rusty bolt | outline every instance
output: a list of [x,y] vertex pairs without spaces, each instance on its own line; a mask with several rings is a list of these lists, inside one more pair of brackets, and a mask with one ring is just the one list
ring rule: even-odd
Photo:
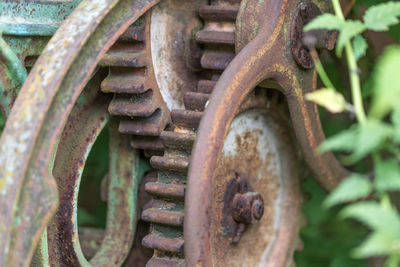
[[325,49],[332,50],[335,44],[337,36],[337,31],[317,30],[313,30],[304,34],[303,30],[304,26],[319,15],[321,14],[321,12],[317,5],[311,2],[307,3],[301,3],[298,7],[293,17],[290,36],[292,53],[295,60],[300,66],[306,69],[311,69],[314,65],[308,46],[312,45],[317,49]]
[[264,202],[262,197],[260,194],[253,192],[248,192],[244,193],[237,193],[234,198],[232,208],[233,206],[232,213],[233,217],[236,222],[241,223],[247,224],[254,223],[258,221],[262,218],[264,211]]

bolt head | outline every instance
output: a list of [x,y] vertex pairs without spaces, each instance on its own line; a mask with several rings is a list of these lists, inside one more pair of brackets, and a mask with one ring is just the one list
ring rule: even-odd
[[254,220],[260,220],[262,217],[264,213],[264,204],[262,199],[257,199],[253,201],[252,206],[252,215]]
[[264,211],[264,203],[262,198],[260,194],[253,192],[248,192],[244,193],[237,193],[234,198],[232,204],[232,215],[235,221],[239,223],[249,224],[254,223],[261,219],[263,215]]

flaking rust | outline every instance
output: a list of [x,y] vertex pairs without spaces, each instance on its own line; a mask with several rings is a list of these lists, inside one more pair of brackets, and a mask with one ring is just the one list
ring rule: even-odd
[[[328,1],[252,0],[222,0],[200,1],[166,0],[151,10],[160,0],[68,0],[55,3],[48,1],[5,1],[0,3],[0,24],[6,25],[4,41],[0,40],[0,89],[2,110],[9,119],[0,142],[0,266],[28,266],[40,238],[40,244],[35,253],[35,262],[57,266],[121,266],[128,257],[126,264],[148,261],[149,251],[154,250],[153,257],[146,263],[150,266],[195,266],[244,265],[287,266],[291,261],[299,231],[300,199],[297,158],[287,121],[289,115],[305,159],[320,184],[327,190],[334,188],[348,173],[330,153],[318,154],[317,147],[324,137],[316,105],[305,100],[304,95],[315,89],[317,77],[305,39],[312,39],[317,50],[333,48],[337,33],[324,31],[302,32],[305,25],[319,14],[330,11]],[[102,199],[108,203],[107,230],[81,229],[82,241],[78,239],[79,232],[76,211],[81,176],[89,150],[107,123],[111,132],[109,172],[102,183]],[[139,194],[141,175],[146,165],[139,161],[139,148],[156,171],[148,173],[146,183]],[[152,224],[148,235],[139,232],[142,242],[134,241],[140,207],[142,221]],[[25,67],[33,67],[12,110],[11,107],[26,76]],[[152,199],[144,197],[144,191],[151,195]],[[289,108],[290,115],[286,114],[286,104]],[[43,48],[53,34],[53,39]]]
[[1,246],[0,261],[3,266],[13,266],[17,265],[28,266],[35,247],[42,232],[56,209],[58,202],[56,185],[51,173],[52,160],[54,152],[69,114],[76,100],[100,59],[120,35],[139,17],[158,1],[118,1],[83,1],[74,11],[56,33],[36,63],[23,87],[10,115],[9,120],[4,130],[0,144],[2,173],[0,179],[5,185],[0,196],[1,209],[0,222],[1,231],[0,242]]

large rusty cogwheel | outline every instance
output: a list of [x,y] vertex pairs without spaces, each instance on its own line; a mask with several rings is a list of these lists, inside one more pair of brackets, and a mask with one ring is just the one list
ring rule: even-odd
[[[31,263],[40,266],[117,266],[140,263],[127,261],[128,253],[140,255],[144,247],[153,249],[154,253],[146,266],[287,266],[291,264],[298,237],[301,199],[298,172],[298,153],[292,138],[292,131],[296,134],[305,159],[321,184],[328,189],[333,188],[346,173],[331,154],[318,155],[316,145],[324,138],[315,105],[304,101],[304,93],[315,89],[316,78],[308,52],[301,42],[303,25],[318,14],[329,9],[327,1],[247,0],[95,0],[84,0],[75,10],[55,34],[32,69],[12,109],[0,143],[0,167],[3,171],[0,203],[9,203],[0,209],[0,263],[4,266],[27,266]],[[107,124],[110,132],[109,174],[105,177],[103,195],[108,204],[107,223],[100,246],[88,260],[82,248],[87,242],[80,239],[77,218],[77,205],[82,172],[93,143]],[[145,191],[153,197],[138,215],[139,189],[143,173],[141,154],[145,155],[155,171],[148,173]],[[139,217],[152,225],[141,241],[142,247],[131,249]],[[322,47],[331,48],[331,36],[325,32],[318,32]]]
[[[227,133],[215,142],[224,147],[219,160],[210,187],[186,187],[188,170],[197,174],[196,165],[191,154],[193,143],[197,142],[203,153],[212,147],[203,146],[198,140],[198,127],[211,95],[221,75],[235,56],[235,23],[241,1],[212,1],[210,5],[200,7],[199,14],[205,21],[205,25],[196,35],[196,41],[204,45],[204,50],[201,60],[204,78],[199,80],[197,87],[191,92],[187,92],[184,97],[185,109],[171,111],[173,129],[163,131],[160,136],[166,148],[164,156],[153,156],[150,160],[153,167],[158,170],[158,181],[146,183],[146,190],[155,197],[142,214],[142,219],[153,223],[150,234],[143,239],[143,245],[154,249],[155,253],[147,266],[219,266],[223,264],[227,266],[254,266],[268,262],[274,266],[284,266],[292,261],[292,254],[296,244],[300,218],[300,193],[297,169],[297,157],[287,124],[281,96],[276,90],[266,90],[259,88],[244,99]],[[187,240],[198,235],[205,235],[210,239],[208,244],[193,243]],[[193,261],[193,254],[206,248],[208,253],[196,261]],[[198,213],[205,202],[204,197],[211,203],[205,214]],[[204,219],[210,224],[205,228],[196,228],[197,220]],[[230,103],[226,102],[221,107],[229,110]],[[205,170],[208,166],[204,165],[197,168]]]

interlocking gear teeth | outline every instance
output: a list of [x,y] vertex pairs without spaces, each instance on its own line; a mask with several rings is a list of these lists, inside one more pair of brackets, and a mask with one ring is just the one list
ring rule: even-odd
[[155,79],[154,74],[151,57],[149,30],[149,25],[150,15],[146,15],[145,19],[140,21],[129,27],[102,59],[100,65],[103,67],[109,67],[109,71],[108,75],[101,84],[101,90],[106,93],[113,93],[115,94],[109,106],[109,111],[111,115],[121,116],[119,127],[121,133],[133,135],[132,142],[133,147],[140,149],[148,150],[148,154],[152,155],[154,151],[163,151],[163,146],[158,137],[160,134],[170,122],[170,116],[168,108],[163,100]]
[[184,93],[184,110],[172,110],[171,117],[174,130],[165,130],[160,134],[160,138],[165,148],[165,153],[161,156],[152,156],[150,160],[151,164],[158,172],[158,182],[146,183],[146,191],[154,197],[153,201],[149,203],[148,208],[142,212],[142,219],[152,223],[151,232],[143,239],[142,244],[146,247],[153,248],[155,252],[153,257],[146,266],[176,266],[185,265],[183,248],[184,242],[183,234],[184,200],[187,175],[190,159],[190,152],[196,138],[196,133],[205,107],[218,77],[218,73],[226,68],[234,56],[234,23],[239,7],[230,5],[217,5],[201,7],[199,11],[200,15],[206,22],[204,29],[196,34],[196,41],[204,45],[205,50],[201,59],[201,68],[207,69],[212,80],[200,80],[195,91]]

